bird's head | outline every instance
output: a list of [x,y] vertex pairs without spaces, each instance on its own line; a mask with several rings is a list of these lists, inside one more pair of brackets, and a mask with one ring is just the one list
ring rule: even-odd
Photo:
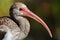
[[11,6],[10,11],[11,12],[10,15],[19,16],[24,16],[25,15],[23,10],[25,9],[23,8],[27,8],[25,4],[18,2],[15,3]]
[[43,20],[35,14],[28,9],[26,5],[20,2],[16,2],[11,6],[10,11],[10,16],[14,16],[12,15],[17,16],[24,16],[29,17],[35,20],[43,25],[43,26],[48,32],[51,38],[52,36],[52,34],[49,28]]

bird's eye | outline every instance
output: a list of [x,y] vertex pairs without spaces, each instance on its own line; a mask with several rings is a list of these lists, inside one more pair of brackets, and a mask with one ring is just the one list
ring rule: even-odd
[[18,9],[21,11],[22,11],[22,8]]

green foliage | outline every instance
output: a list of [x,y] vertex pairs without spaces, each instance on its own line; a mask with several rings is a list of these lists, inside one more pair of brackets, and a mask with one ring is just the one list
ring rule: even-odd
[[13,1],[11,0],[0,0],[0,16],[5,16],[9,15],[8,12],[9,14],[9,9]]

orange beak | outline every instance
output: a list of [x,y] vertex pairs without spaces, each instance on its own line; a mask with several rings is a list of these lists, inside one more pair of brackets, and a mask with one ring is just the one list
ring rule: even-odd
[[47,30],[51,38],[52,38],[52,34],[49,28],[45,22],[39,17],[32,12],[27,8],[23,8],[23,16],[26,16],[31,18],[42,24],[45,29]]

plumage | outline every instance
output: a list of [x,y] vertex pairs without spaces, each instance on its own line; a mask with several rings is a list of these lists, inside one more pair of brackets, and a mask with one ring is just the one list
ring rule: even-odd
[[[29,26],[29,22],[27,21],[27,19],[23,18],[22,16],[20,20],[21,21],[20,23],[21,23],[19,27],[13,20],[7,17],[0,18],[0,31],[5,31],[6,33],[8,33],[8,30],[11,33],[11,35],[15,36],[13,38],[15,38],[15,40],[17,39],[22,39],[26,37],[28,33],[30,28],[26,28],[28,26],[28,27],[31,27]],[[28,25],[26,24],[26,22],[28,23]],[[17,38],[15,38],[17,34]],[[9,36],[10,34],[6,36]],[[22,38],[22,36],[25,36]],[[24,23],[23,25],[22,23]],[[20,26],[22,26],[21,28]],[[11,40],[13,40],[12,38]],[[5,38],[4,39],[5,40]],[[26,21],[25,20],[26,20]],[[6,26],[6,27],[5,27]],[[3,28],[4,27],[4,28]],[[25,27],[25,28],[24,27]],[[8,29],[7,29],[8,28]],[[27,33],[26,33],[27,32]]]

